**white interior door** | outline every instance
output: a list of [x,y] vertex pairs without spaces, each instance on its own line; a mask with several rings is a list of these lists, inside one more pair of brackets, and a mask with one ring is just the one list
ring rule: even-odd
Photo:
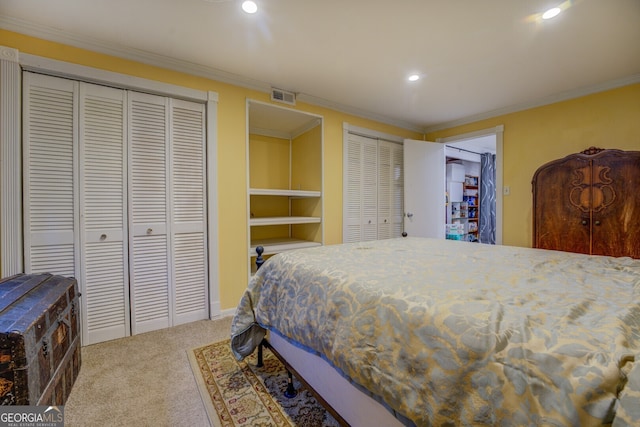
[[445,145],[432,142],[404,139],[404,193],[405,215],[404,229],[408,236],[418,237],[445,238],[445,219],[446,207],[445,184],[446,173],[445,168]]

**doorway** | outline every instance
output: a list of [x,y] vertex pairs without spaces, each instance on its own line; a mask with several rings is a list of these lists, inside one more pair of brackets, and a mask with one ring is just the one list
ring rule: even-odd
[[495,180],[493,187],[495,192],[495,207],[494,211],[485,209],[484,214],[493,216],[492,220],[495,224],[495,244],[502,244],[502,215],[503,195],[502,191],[503,175],[503,125],[492,128],[445,138],[439,138],[435,141],[446,145],[445,151],[447,159],[458,159],[463,163],[466,161],[477,161],[482,154],[488,153],[494,156]]

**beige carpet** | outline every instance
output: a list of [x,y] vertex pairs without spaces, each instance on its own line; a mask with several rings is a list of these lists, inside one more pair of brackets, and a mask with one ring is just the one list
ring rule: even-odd
[[295,378],[294,385],[298,393],[293,399],[284,396],[288,381],[286,370],[277,358],[267,349],[264,353],[264,367],[256,368],[256,352],[241,362],[237,362],[230,351],[229,339],[196,348],[189,352],[189,357],[196,380],[212,424],[217,427],[248,426],[294,426],[317,427],[338,426],[337,422]]
[[88,346],[82,348],[82,364],[78,378],[65,405],[65,426],[109,427],[126,426],[209,427],[210,423],[201,398],[188,360],[187,351],[194,347],[229,338],[231,317],[213,321],[205,320]]

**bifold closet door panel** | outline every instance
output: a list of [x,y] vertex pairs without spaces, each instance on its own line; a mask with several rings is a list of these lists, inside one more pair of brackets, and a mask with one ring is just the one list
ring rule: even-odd
[[404,207],[403,203],[404,191],[404,162],[403,145],[394,143],[389,143],[391,146],[391,194],[391,217],[392,225],[391,238],[401,237],[404,227]]
[[80,206],[81,278],[80,282],[83,302],[83,318],[85,323],[83,343],[87,345],[129,335],[128,273],[127,256],[128,248],[126,212],[126,134],[127,112],[126,91],[84,83],[80,83],[80,118],[79,127],[80,189],[79,194]]
[[347,169],[348,179],[346,180],[348,201],[345,221],[346,225],[346,235],[344,239],[345,243],[350,242],[377,240],[378,205],[377,201],[378,183],[377,179],[378,155],[377,140],[356,135],[349,135],[347,150]]
[[404,191],[403,162],[403,148],[401,144],[384,141],[378,141],[378,228],[377,239],[384,239],[400,237],[403,229],[403,207],[402,200]]
[[78,222],[75,196],[77,183],[77,162],[78,83],[70,80],[24,72],[23,77],[23,160],[24,244],[25,273],[49,273],[77,277],[78,256],[76,227]]
[[206,198],[205,113],[204,105],[178,100],[171,100],[171,136],[170,140],[171,154],[171,206],[172,210],[171,241],[171,253],[173,257],[173,273],[172,288],[174,304],[173,323],[175,325],[208,318],[208,282],[206,236]]
[[168,229],[170,221],[170,213],[167,195],[169,191],[169,99],[158,96],[129,92],[129,200],[130,284],[132,333],[136,334],[168,327],[172,324],[171,314],[169,281],[172,274],[170,262]]
[[377,239],[389,239],[392,235],[392,182],[391,178],[392,174],[392,151],[390,145],[380,140],[378,143],[377,188]]

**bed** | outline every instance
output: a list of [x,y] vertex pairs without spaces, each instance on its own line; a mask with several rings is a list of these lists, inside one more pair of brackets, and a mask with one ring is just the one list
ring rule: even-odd
[[348,425],[378,425],[546,425],[550,426],[637,425],[640,421],[640,260],[586,255],[547,250],[487,245],[457,241],[406,237],[362,243],[331,245],[282,253],[272,257],[257,271],[240,301],[231,326],[232,350],[239,360],[249,355],[267,335],[276,352],[327,401]]

